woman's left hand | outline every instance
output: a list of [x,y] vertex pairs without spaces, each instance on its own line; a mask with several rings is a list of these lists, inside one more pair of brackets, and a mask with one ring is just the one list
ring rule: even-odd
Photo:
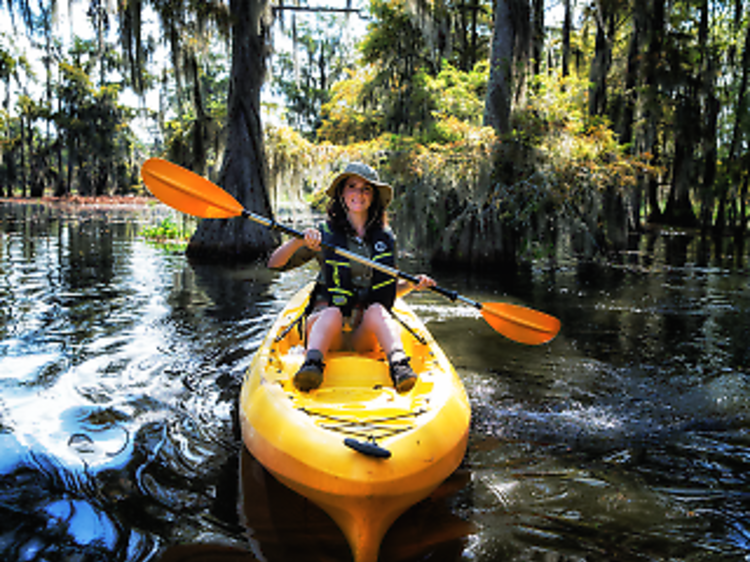
[[436,286],[436,282],[430,277],[423,274],[415,276],[418,278],[419,282],[414,286],[414,290],[421,290],[432,287]]

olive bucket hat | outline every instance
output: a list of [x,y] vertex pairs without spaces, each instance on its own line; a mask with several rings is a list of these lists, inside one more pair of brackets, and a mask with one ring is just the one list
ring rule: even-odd
[[362,179],[378,189],[380,200],[385,209],[393,199],[393,190],[391,186],[386,183],[380,181],[377,172],[372,168],[364,163],[356,162],[350,162],[346,167],[343,172],[337,175],[331,183],[330,187],[326,191],[327,195],[333,199],[339,186],[349,177],[356,176]]

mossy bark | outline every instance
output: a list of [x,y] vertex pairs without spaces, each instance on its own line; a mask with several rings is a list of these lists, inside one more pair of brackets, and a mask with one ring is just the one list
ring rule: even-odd
[[[232,0],[230,6],[233,18],[233,41],[228,123],[229,129],[227,146],[220,175],[220,184],[247,209],[261,216],[271,217],[272,211],[268,192],[260,108],[260,92],[265,72],[267,23],[263,21],[266,0]],[[278,244],[278,236],[264,227],[243,219],[202,220],[187,247],[187,254],[192,260],[221,262],[252,261],[264,256]]]

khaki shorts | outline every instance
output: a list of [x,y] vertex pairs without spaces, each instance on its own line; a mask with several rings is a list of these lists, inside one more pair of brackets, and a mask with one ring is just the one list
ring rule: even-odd
[[[342,342],[339,350],[344,351],[354,351],[353,347],[352,336],[355,329],[361,324],[364,314],[365,309],[364,305],[358,304],[353,309],[350,315],[343,318],[342,335]],[[308,322],[324,309],[328,308],[328,303],[324,300],[317,300],[307,318],[308,326],[312,325]]]

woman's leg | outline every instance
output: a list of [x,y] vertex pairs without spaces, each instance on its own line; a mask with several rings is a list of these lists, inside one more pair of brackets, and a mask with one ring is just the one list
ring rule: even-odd
[[308,391],[319,387],[323,380],[324,362],[325,354],[333,347],[340,346],[342,337],[342,328],[343,318],[340,310],[336,307],[326,307],[310,316],[308,320],[308,340],[306,356],[305,360],[294,378],[294,383],[297,388],[303,391]]
[[332,348],[337,348],[341,345],[343,321],[343,317],[339,308],[330,306],[312,314],[308,320],[308,339],[307,350],[318,349],[324,356]]
[[378,303],[373,303],[365,310],[361,321],[352,334],[352,346],[356,352],[366,352],[375,349],[378,343],[387,356],[398,349],[403,350],[398,328],[386,308]]
[[417,377],[409,363],[409,357],[405,354],[399,333],[399,328],[391,317],[387,309],[378,303],[374,303],[366,309],[362,321],[353,334],[353,340],[354,349],[359,352],[368,351],[374,347],[374,339],[379,343],[388,358],[390,370],[390,375],[398,392],[405,392],[411,389],[416,382]]

